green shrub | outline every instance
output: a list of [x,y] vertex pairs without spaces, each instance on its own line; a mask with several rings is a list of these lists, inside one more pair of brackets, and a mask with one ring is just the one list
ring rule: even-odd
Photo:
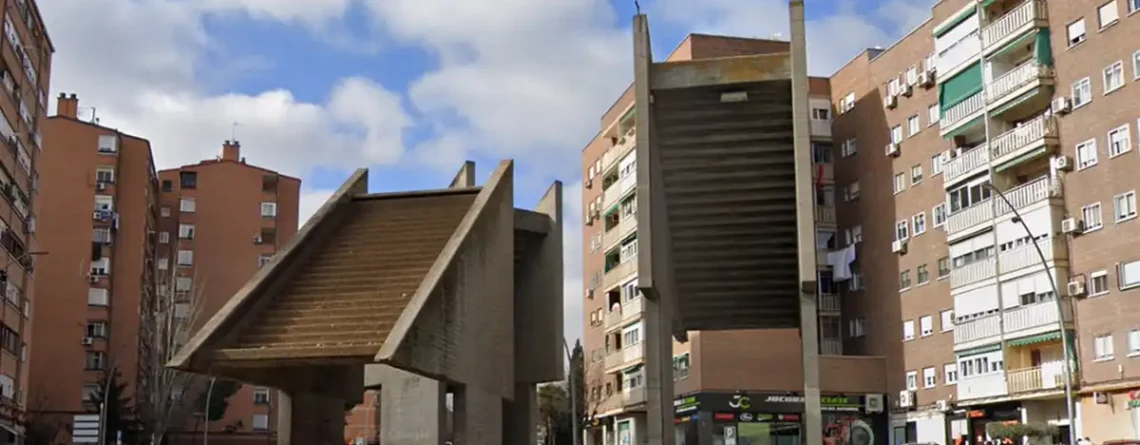
[[1009,424],[1001,422],[991,422],[986,425],[986,431],[990,437],[997,439],[1017,439],[1022,437],[1039,438],[1044,438],[1051,437],[1057,434],[1058,430],[1057,426],[1048,425],[1026,424],[1017,423]]

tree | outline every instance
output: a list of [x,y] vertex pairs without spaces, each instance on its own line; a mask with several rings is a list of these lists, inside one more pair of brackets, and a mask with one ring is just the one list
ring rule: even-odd
[[208,378],[168,368],[166,364],[189,338],[201,320],[204,285],[193,277],[182,276],[176,268],[156,271],[154,287],[143,295],[139,339],[139,380],[137,388],[137,399],[140,410],[142,427],[152,444],[162,444],[167,434],[183,428],[195,414],[204,411],[204,402],[200,404],[193,398],[184,395],[196,391],[205,391],[208,386]]
[[606,401],[608,396],[605,391],[605,384],[608,377],[603,367],[599,366],[594,366],[587,370],[583,368],[583,398],[584,402],[581,406],[583,425],[587,424],[596,418],[598,414],[602,411],[602,406]]
[[570,444],[572,439],[571,424],[571,414],[569,408],[569,397],[565,387],[561,382],[542,385],[538,390],[538,407],[541,425],[546,432],[545,436],[547,445],[562,444]]
[[104,444],[116,444],[120,434],[124,444],[136,444],[139,428],[138,420],[133,402],[127,392],[127,383],[122,381],[121,374],[118,368],[112,366],[99,382],[99,388],[92,396],[90,400],[92,413],[100,414],[103,418],[103,427]]
[[584,351],[580,340],[576,342],[571,354],[570,369],[573,384],[571,389],[571,393],[574,399],[574,406],[576,410],[572,415],[580,421],[579,425],[585,422],[587,413],[587,399],[588,381],[587,383],[584,361]]
[[[193,406],[202,407],[202,409],[204,416],[208,414],[207,421],[212,422],[218,421],[223,419],[229,406],[228,399],[240,390],[241,384],[235,381],[216,379],[212,385],[208,385],[199,394]],[[208,422],[206,426],[208,429]]]
[[58,445],[66,442],[63,432],[68,428],[64,417],[54,413],[47,412],[43,409],[48,406],[46,399],[40,398],[29,403],[29,409],[24,424],[24,445]]

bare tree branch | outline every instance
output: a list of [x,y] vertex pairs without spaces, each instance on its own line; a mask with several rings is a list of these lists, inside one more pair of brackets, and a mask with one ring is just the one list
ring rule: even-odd
[[585,406],[582,412],[587,420],[594,420],[600,412],[607,399],[617,393],[606,394],[606,374],[603,366],[598,365],[596,366],[587,366],[585,370],[585,380],[584,389],[586,392],[585,397]]

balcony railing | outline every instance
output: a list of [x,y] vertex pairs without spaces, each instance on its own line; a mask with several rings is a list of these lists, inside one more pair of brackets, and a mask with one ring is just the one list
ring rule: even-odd
[[951,181],[964,176],[975,169],[985,166],[990,161],[990,152],[985,145],[974,148],[951,160],[944,165],[944,181]]
[[946,226],[949,236],[987,221],[991,221],[993,217],[993,204],[988,200],[980,202],[953,213],[948,216]]
[[[1007,251],[1000,254],[999,259],[999,264],[1002,275],[1003,274],[1030,267],[1041,267],[1041,261],[1040,256],[1035,246],[1031,243]],[[1038,240],[1042,253],[1048,261],[1053,259],[1053,244],[1051,239]]]
[[836,213],[834,207],[820,206],[817,205],[815,208],[815,218],[817,222],[834,224],[836,221]]
[[820,351],[821,355],[842,355],[842,340],[835,338],[820,338]]
[[602,291],[608,290],[619,284],[630,275],[637,270],[637,258],[632,258],[612,268],[604,274],[602,282]]
[[[1000,198],[995,203],[992,198],[977,203],[948,215],[946,228],[949,235],[953,235],[964,230],[1013,212]],[[1047,175],[1003,193],[1015,209],[1021,209],[1028,206],[1059,195],[1060,191],[1059,183]]]
[[990,83],[987,89],[987,102],[992,103],[1001,99],[1020,88],[1034,81],[1051,75],[1051,68],[1032,60],[1016,67],[1008,72],[1002,75]]
[[635,141],[635,133],[631,131],[626,134],[619,142],[604,153],[602,159],[602,171],[607,172],[619,162],[627,154],[636,146]]
[[1051,116],[1041,116],[1029,122],[996,136],[991,142],[993,159],[998,159],[1016,152],[1048,137],[1057,137],[1057,129],[1055,119]]
[[954,326],[954,344],[961,344],[994,337],[999,337],[1001,333],[1001,322],[997,314],[987,316],[977,319],[959,323]]
[[606,369],[611,370],[623,367],[644,357],[644,350],[643,343],[637,343],[612,352],[606,356],[605,365]]
[[958,396],[960,400],[1002,396],[1007,394],[1006,376],[1002,373],[994,373],[983,375],[960,378],[957,384]]
[[980,92],[953,106],[944,112],[939,122],[943,135],[954,128],[952,127],[981,110],[985,104],[985,96]]
[[641,404],[646,402],[646,390],[644,386],[636,388],[622,391],[622,405],[627,406]]
[[605,189],[603,196],[603,202],[601,211],[604,213],[610,210],[618,204],[623,193],[622,187],[619,186],[620,181],[616,181]]
[[987,48],[1020,31],[1036,20],[1044,20],[1048,19],[1045,1],[1041,0],[1031,0],[1022,4],[981,30],[983,46]]
[[642,298],[635,298],[635,299],[627,301],[621,305],[619,310],[609,312],[606,317],[605,322],[605,328],[608,329],[621,326],[626,320],[630,320],[639,315],[643,312],[644,307]]
[[951,270],[951,286],[956,288],[974,283],[991,278],[995,275],[995,264],[992,258],[974,262],[958,268]]
[[628,216],[622,217],[618,225],[612,228],[603,235],[603,249],[608,250],[614,246],[631,233],[637,228],[636,212]]
[[833,294],[819,294],[818,307],[819,311],[836,312],[841,311],[841,304],[839,295]]
[[1014,370],[1009,370],[1007,376],[1009,393],[1020,393],[1064,388],[1065,383],[1064,362],[1058,361],[1045,363],[1038,367]]
[[1003,313],[1004,332],[1009,333],[1015,333],[1022,330],[1030,329],[1040,327],[1055,327],[1059,329],[1059,315],[1056,301],[1046,301],[1008,310]]

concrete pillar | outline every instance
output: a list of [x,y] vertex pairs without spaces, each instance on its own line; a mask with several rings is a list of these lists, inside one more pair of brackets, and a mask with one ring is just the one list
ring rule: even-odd
[[504,445],[534,445],[537,440],[537,433],[536,428],[538,420],[537,393],[536,385],[525,383],[520,383],[515,385],[515,399],[507,402],[503,420],[504,428]]
[[401,370],[385,366],[382,378],[381,389],[380,417],[381,443],[388,445],[439,445],[446,439],[446,386],[438,381]]
[[282,390],[279,394],[278,411],[278,445],[338,445],[344,443],[345,421],[345,399],[307,393],[287,393]]
[[454,412],[454,445],[479,445],[502,444],[504,436],[502,431],[503,421],[503,399],[497,395],[471,386],[467,386],[458,389],[454,394],[453,406]]

